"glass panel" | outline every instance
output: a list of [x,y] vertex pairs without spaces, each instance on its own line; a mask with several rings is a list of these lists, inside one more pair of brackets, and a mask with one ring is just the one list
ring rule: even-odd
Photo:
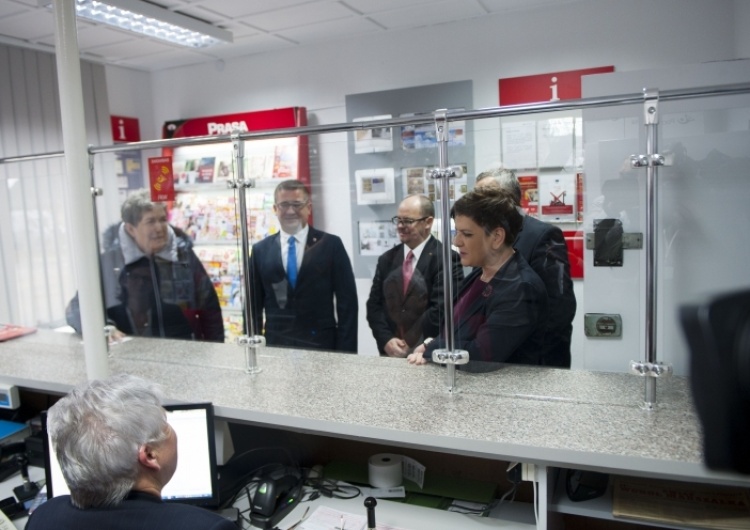
[[[450,205],[474,188],[478,174],[501,167],[513,171],[520,185],[521,205],[527,217],[545,221],[563,232],[576,306],[571,335],[572,369],[626,372],[630,360],[643,359],[645,336],[645,250],[627,247],[629,237],[645,239],[646,171],[630,169],[630,155],[646,151],[641,104],[567,112],[472,120],[460,124],[465,137],[454,134],[446,164],[463,168],[451,182]],[[274,197],[274,187],[288,175],[282,163],[289,155],[288,139],[246,141],[245,176],[257,179],[255,187],[247,190],[249,245],[258,245],[281,228],[273,205],[281,203],[290,221],[309,208],[311,225],[341,239],[318,270],[312,313],[287,304],[281,335],[288,336],[296,314],[303,314],[306,337],[274,345],[302,349],[309,348],[338,349],[330,326],[343,320],[330,306],[329,269],[336,268],[336,280],[349,274],[341,265],[350,263],[356,289],[356,352],[362,355],[377,355],[376,317],[384,319],[394,336],[403,332],[400,312],[407,312],[403,293],[379,279],[373,291],[379,261],[411,233],[404,222],[391,223],[393,216],[425,224],[436,239],[442,239],[442,199],[427,170],[440,165],[435,144],[415,148],[409,141],[415,129],[407,126],[364,136],[369,141],[390,138],[389,149],[358,153],[354,131],[308,135],[310,201]],[[746,161],[748,149],[748,96],[661,103],[660,147],[672,165],[659,169],[659,192],[657,274],[659,360],[673,364],[677,373],[686,373],[687,355],[681,337],[676,311],[679,305],[702,293],[740,288],[749,283],[742,269],[745,232],[736,230],[731,239],[723,235],[725,217],[738,221],[732,227],[748,224],[741,200],[747,196]],[[230,142],[175,149],[173,169],[177,182],[177,199],[169,207],[169,221],[191,237],[222,306],[226,340],[243,334],[244,295],[240,278],[241,265],[237,207],[240,203],[238,192],[224,187],[235,171]],[[284,265],[278,258],[270,290],[252,289],[252,296],[264,294],[264,322],[257,329],[269,336],[268,304],[290,299]],[[432,222],[399,211],[399,204],[409,193],[424,192],[436,210]],[[510,340],[494,338],[487,341],[489,356],[473,354],[473,359],[513,360],[507,350]],[[443,301],[429,295],[419,302],[425,316],[434,307],[439,322],[444,321]],[[472,350],[470,333],[456,322],[457,347]],[[403,288],[403,275],[393,259],[385,276]],[[116,206],[98,210],[111,225],[127,192],[122,192]],[[213,182],[199,182],[200,169],[212,157]],[[597,315],[618,317],[616,335],[609,337],[612,328],[596,320]],[[411,341],[410,349],[441,328],[440,323]],[[567,285],[564,272],[555,281],[544,283],[544,290]],[[462,272],[467,276],[478,263],[464,256]],[[553,271],[561,269],[551,250],[544,253]],[[300,260],[299,281],[312,269]],[[584,324],[593,318],[595,327],[584,334]],[[402,266],[406,253],[401,249],[397,265]],[[162,153],[141,154],[144,169],[147,157]],[[450,241],[459,251],[464,242]],[[661,346],[670,336],[668,352]],[[453,308],[461,316],[466,307]],[[584,248],[587,237],[594,248]],[[317,343],[322,334],[329,342]],[[484,298],[484,288],[474,298]]]
[[0,321],[30,326],[53,327],[64,325],[65,304],[74,286],[74,274],[70,252],[66,205],[62,198],[66,195],[62,158],[38,160],[3,164],[0,168],[0,223],[2,236],[0,240],[0,270],[2,274],[0,290]]

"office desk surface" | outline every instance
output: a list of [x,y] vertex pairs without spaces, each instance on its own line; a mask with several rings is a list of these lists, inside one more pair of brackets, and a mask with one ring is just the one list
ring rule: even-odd
[[[549,466],[588,469],[614,473],[733,484],[750,485],[750,478],[709,471],[702,464],[700,425],[691,403],[687,379],[676,376],[657,381],[657,409],[643,411],[644,380],[633,375],[551,369],[508,365],[489,374],[457,373],[458,394],[447,394],[445,369],[437,365],[413,366],[400,359],[269,348],[260,349],[257,361],[263,372],[252,376],[244,373],[244,349],[235,345],[149,339],[134,339],[111,348],[110,373],[127,372],[160,382],[171,401],[213,401],[217,416],[232,421],[358,440],[501,460],[529,462]],[[78,336],[41,330],[31,335],[0,344],[0,377],[19,386],[60,394],[86,379],[83,348]]]

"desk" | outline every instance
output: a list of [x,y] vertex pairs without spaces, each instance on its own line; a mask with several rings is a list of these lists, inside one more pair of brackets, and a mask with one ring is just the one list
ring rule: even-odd
[[[171,401],[213,401],[217,417],[233,422],[362,442],[369,442],[505,461],[521,461],[536,464],[540,493],[539,529],[554,526],[554,512],[548,512],[554,481],[551,473],[557,468],[575,468],[616,474],[750,486],[750,477],[711,471],[703,467],[699,423],[692,406],[686,378],[674,377],[658,381],[658,409],[649,413],[641,409],[644,381],[632,375],[510,366],[489,374],[457,373],[458,395],[445,393],[445,370],[438,366],[411,366],[401,359],[270,348],[261,349],[257,358],[263,373],[251,376],[244,373],[244,349],[234,345],[137,338],[112,348],[111,373],[127,372],[160,382]],[[0,344],[0,377],[19,386],[49,393],[63,393],[87,379],[80,337],[41,330],[34,334]]]

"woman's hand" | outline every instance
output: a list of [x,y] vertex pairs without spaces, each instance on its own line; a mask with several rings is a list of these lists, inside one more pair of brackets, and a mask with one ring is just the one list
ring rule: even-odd
[[410,364],[422,365],[427,363],[427,360],[423,357],[426,347],[424,344],[421,344],[415,348],[413,352],[407,356],[407,362]]

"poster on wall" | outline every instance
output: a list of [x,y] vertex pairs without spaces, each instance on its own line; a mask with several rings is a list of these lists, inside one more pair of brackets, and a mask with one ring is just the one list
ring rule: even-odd
[[360,170],[356,171],[355,174],[357,197],[357,204],[363,205],[378,204],[391,204],[395,202],[394,168],[377,168],[379,169]]
[[[411,151],[422,149],[437,148],[437,136],[434,120],[429,123],[414,125],[409,125],[401,128],[401,137],[402,149],[406,151]],[[455,121],[453,122],[448,122],[448,147],[466,146],[466,126],[465,121]],[[418,115],[414,113],[401,114],[400,117],[412,117]]]
[[363,221],[359,222],[359,253],[363,256],[379,256],[387,250],[394,247],[400,243],[396,226],[390,221]]
[[546,221],[559,222],[575,222],[576,188],[576,174],[556,173],[554,174],[539,174],[539,199],[541,219]]
[[412,167],[408,168],[402,168],[403,194],[406,196],[414,194],[425,194],[427,177],[426,173],[428,169],[427,167]]
[[536,174],[521,174],[516,176],[521,189],[521,207],[527,215],[534,217],[538,217],[539,213],[539,200],[538,177]]
[[501,127],[502,141],[502,154],[503,166],[509,169],[520,169],[537,168],[536,121],[521,121],[519,122],[503,122]]
[[[367,153],[386,152],[393,150],[392,127],[376,127],[371,129],[361,129],[354,131],[354,136],[355,154]],[[381,115],[377,116],[373,116],[356,118],[352,121],[357,122],[381,120],[391,119],[392,115]]]
[[160,202],[173,201],[175,197],[174,180],[172,169],[172,159],[168,156],[163,157],[148,158],[151,199],[154,202]]

